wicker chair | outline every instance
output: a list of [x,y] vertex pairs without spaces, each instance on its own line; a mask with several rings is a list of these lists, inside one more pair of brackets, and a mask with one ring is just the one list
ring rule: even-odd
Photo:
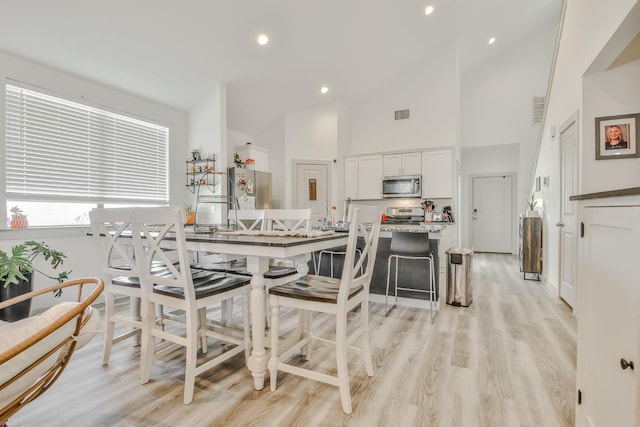
[[[10,417],[47,390],[59,377],[67,365],[74,351],[87,343],[100,327],[100,317],[98,311],[89,306],[101,294],[105,283],[99,278],[82,278],[61,283],[25,294],[0,303],[0,309],[8,307],[19,302],[61,289],[75,287],[77,291],[77,302],[64,302],[57,304],[39,315],[32,316],[16,322],[0,322],[0,425],[4,425]],[[86,286],[92,293],[83,292]]]

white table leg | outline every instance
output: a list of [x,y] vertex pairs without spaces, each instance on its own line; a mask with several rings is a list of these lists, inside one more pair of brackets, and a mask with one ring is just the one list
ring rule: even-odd
[[247,269],[252,275],[251,284],[250,305],[252,329],[252,351],[248,361],[248,367],[254,378],[254,386],[256,390],[261,390],[264,386],[264,381],[267,368],[267,355],[264,344],[265,336],[265,284],[264,273],[268,270],[269,262],[269,258],[265,257],[247,256]]
[[303,276],[307,275],[309,271],[308,262],[311,258],[311,254],[302,254],[304,255],[299,255],[295,257],[296,264],[296,268],[298,272],[301,276]]

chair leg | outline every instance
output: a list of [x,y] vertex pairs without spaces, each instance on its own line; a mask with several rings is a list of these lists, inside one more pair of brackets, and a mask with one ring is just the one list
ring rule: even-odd
[[279,317],[280,313],[278,297],[276,296],[271,296],[271,321],[272,327],[270,332],[271,334],[271,355],[268,366],[270,373],[270,390],[275,392],[277,384],[278,351],[279,331]]
[[197,331],[198,331],[199,343],[201,349],[203,353],[208,353],[208,341],[206,333],[207,327],[207,323],[206,308],[202,308],[198,310],[199,320]]
[[186,313],[186,333],[187,337],[186,356],[185,382],[183,403],[186,405],[192,403],[195,385],[198,337],[197,328],[199,324],[199,314],[191,312],[192,313]]
[[107,293],[105,297],[105,328],[103,350],[103,360],[102,362],[103,366],[108,365],[112,348],[113,341],[114,331],[115,326],[112,318],[115,314],[115,306],[114,295],[111,293]]
[[429,261],[430,263],[430,283],[431,317],[431,323],[433,324],[435,320],[437,313],[436,291],[435,272],[435,267],[433,258],[433,254]]
[[155,343],[155,339],[152,334],[155,327],[155,323],[154,312],[155,304],[151,303],[147,303],[142,305],[143,329],[142,327],[141,353],[141,367],[140,380],[141,384],[145,384],[149,382],[151,369],[152,368]]
[[369,327],[369,305],[367,300],[360,305],[361,312],[360,316],[361,320],[361,327],[362,331],[361,338],[361,345],[366,371],[368,376],[371,377],[373,376],[373,368],[371,350],[370,344]]
[[347,363],[347,341],[346,343],[347,333],[346,329],[347,325],[347,314],[343,312],[337,314],[336,325],[336,350],[337,372],[338,383],[343,410],[345,413],[350,414],[352,411],[349,382]]

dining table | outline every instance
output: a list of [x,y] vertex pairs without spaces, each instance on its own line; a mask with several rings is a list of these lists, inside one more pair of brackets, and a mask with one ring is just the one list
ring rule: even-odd
[[252,347],[251,354],[248,360],[248,368],[251,372],[254,379],[254,386],[257,391],[263,389],[267,366],[268,356],[265,346],[266,291],[264,273],[268,271],[271,259],[279,259],[292,258],[296,260],[296,268],[301,275],[306,275],[309,269],[307,262],[313,252],[347,244],[348,233],[319,231],[297,232],[293,233],[263,232],[254,233],[239,230],[231,232],[186,232],[187,249],[194,251],[245,256],[247,263],[247,269],[252,275],[250,283],[251,331]]

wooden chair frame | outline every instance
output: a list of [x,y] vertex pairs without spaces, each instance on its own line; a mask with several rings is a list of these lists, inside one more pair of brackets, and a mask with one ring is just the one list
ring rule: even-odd
[[[34,335],[28,337],[0,355],[0,367],[24,352],[28,352],[35,345],[40,342],[75,318],[77,319],[74,333],[59,343],[47,353],[43,355],[8,381],[0,385],[1,391],[26,375],[40,364],[44,362],[53,354],[61,350],[63,351],[52,367],[33,384],[17,396],[7,405],[0,409],[0,426],[7,422],[9,418],[29,403],[45,392],[59,377],[68,364],[77,344],[76,339],[90,316],[85,316],[85,311],[89,305],[95,301],[104,289],[104,280],[94,277],[68,281],[30,292],[0,303],[0,309],[5,308],[23,301],[59,290],[72,287],[78,287],[77,300],[80,304]],[[89,295],[83,298],[83,291],[85,286],[96,286]]]

